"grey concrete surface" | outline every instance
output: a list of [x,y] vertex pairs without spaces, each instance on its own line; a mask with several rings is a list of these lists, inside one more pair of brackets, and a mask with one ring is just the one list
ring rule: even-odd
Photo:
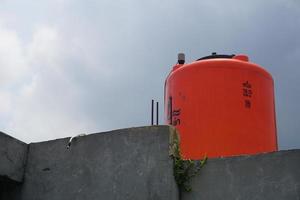
[[217,200],[221,199],[228,200],[282,200],[300,200],[300,150],[290,150],[252,156],[246,156],[208,160],[207,164],[203,167],[198,175],[191,180],[192,192],[182,192],[182,200],[194,200],[198,199],[213,200]]
[[209,159],[198,175],[191,179],[192,192],[182,192],[180,198],[173,174],[173,162],[169,155],[170,139],[174,134],[174,129],[168,126],[154,126],[150,127],[129,128],[79,137],[73,140],[68,150],[67,145],[70,138],[59,139],[45,142],[25,144],[0,132],[0,200],[94,200],[98,199],[113,200],[175,200],[179,199],[186,200],[196,200],[200,199],[211,200],[223,199],[228,200],[248,199],[281,200],[300,200],[300,150],[293,150],[248,156],[214,159]]
[[0,179],[7,179],[18,182],[22,182],[24,174],[24,168],[26,160],[27,154],[27,147],[28,145],[10,136],[9,136],[2,132],[0,132]]
[[22,200],[97,200],[101,199],[110,200],[141,200],[145,199],[150,200],[174,200],[178,199],[178,193],[176,184],[173,175],[173,160],[168,156],[170,129],[168,126],[155,126],[151,127],[146,127],[123,129],[104,133],[94,134],[77,138],[72,143],[70,149],[66,149],[69,138],[61,139],[39,143],[30,144],[27,166],[25,176],[25,180],[22,191]]
[[20,200],[21,198],[21,192],[22,184],[11,180],[7,178],[1,178],[0,181],[0,200]]

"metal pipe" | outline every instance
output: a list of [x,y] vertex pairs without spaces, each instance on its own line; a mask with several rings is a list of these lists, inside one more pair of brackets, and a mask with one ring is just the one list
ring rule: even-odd
[[173,112],[172,101],[172,97],[171,96],[169,97],[170,107],[169,113],[170,117],[170,125],[173,125]]
[[152,98],[151,107],[151,125],[155,124],[154,123],[154,101]]
[[156,125],[159,125],[159,102],[156,102]]

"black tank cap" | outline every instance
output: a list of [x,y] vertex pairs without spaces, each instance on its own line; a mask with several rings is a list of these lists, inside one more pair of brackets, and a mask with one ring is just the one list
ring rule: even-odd
[[197,59],[197,61],[202,60],[208,59],[223,58],[233,58],[235,55],[234,54],[230,55],[217,54],[216,52],[213,52],[211,55],[207,56]]

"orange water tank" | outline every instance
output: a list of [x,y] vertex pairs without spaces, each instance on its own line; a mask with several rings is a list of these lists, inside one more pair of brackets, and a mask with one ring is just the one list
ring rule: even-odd
[[[188,64],[184,64],[184,58],[179,58],[178,64],[175,65],[166,80],[165,85],[165,117],[166,123],[174,126],[179,130],[180,136],[180,145],[182,154],[185,159],[200,159],[206,156],[210,158],[217,157],[252,154],[275,151],[277,150],[276,121],[275,117],[274,94],[274,83],[271,75],[265,70],[256,64],[249,62],[247,55],[219,55],[214,52],[211,56],[207,56]],[[185,56],[181,54],[179,57]]]

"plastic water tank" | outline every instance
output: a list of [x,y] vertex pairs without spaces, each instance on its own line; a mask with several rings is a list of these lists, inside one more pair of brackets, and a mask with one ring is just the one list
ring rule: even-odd
[[274,99],[274,82],[272,76],[265,70],[256,64],[249,62],[247,55],[219,55],[214,52],[211,56],[207,56],[188,64],[184,64],[184,55],[180,53],[178,63],[173,68],[166,80],[165,85],[165,123],[175,126],[178,130],[180,134],[180,146],[182,154],[185,159],[200,159],[206,156],[211,158],[240,155],[248,155],[266,152],[277,151],[277,146],[276,125]]

